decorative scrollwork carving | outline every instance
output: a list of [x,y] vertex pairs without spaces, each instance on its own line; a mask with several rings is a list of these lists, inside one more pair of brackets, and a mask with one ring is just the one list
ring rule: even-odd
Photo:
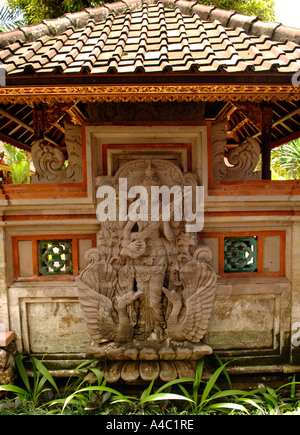
[[260,157],[260,146],[257,140],[249,137],[246,142],[231,150],[228,154],[226,164],[225,157],[225,150],[227,142],[226,137],[226,126],[224,121],[216,123],[212,125],[212,154],[213,176],[213,180],[259,180],[261,175],[259,171],[255,171]]
[[62,150],[50,144],[45,144],[42,139],[35,141],[32,147],[32,160],[36,170],[36,173],[31,178],[31,183],[57,183],[78,182],[82,182],[82,161],[81,138],[81,127],[73,124],[66,124],[65,129],[65,139],[68,156],[68,165],[64,168],[66,160],[65,156]]

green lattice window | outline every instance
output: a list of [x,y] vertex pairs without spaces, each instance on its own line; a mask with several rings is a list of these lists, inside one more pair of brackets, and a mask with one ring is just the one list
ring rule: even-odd
[[72,274],[73,270],[72,247],[72,240],[42,240],[38,242],[39,267],[39,271],[40,275],[61,275]]
[[256,237],[226,237],[224,245],[224,270],[226,273],[247,272],[257,272],[257,241]]

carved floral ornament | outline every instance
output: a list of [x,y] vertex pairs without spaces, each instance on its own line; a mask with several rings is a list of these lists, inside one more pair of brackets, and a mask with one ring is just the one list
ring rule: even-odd
[[254,102],[283,100],[288,101],[296,101],[300,99],[300,87],[289,85],[253,85],[248,85],[114,85],[86,86],[70,86],[12,87],[0,87],[0,102],[4,104],[13,102],[23,104],[31,104],[42,102],[52,104],[59,102],[69,103],[80,102],[120,102],[191,101],[199,102],[200,101],[250,101]]
[[[198,244],[196,234],[186,232],[184,222],[173,221],[171,216],[171,221],[164,221],[160,218],[155,221],[110,221],[102,222],[98,238],[98,247],[89,250],[86,254],[89,263],[77,279],[79,300],[84,314],[92,341],[87,353],[105,361],[109,379],[133,382],[140,378],[144,380],[155,379],[170,380],[182,376],[193,375],[198,359],[213,351],[208,345],[201,342],[206,332],[211,314],[216,289],[217,277],[211,263],[213,257],[209,248]],[[140,159],[124,164],[113,177],[100,177],[98,185],[118,186],[118,181],[121,177],[127,179],[128,187],[138,184],[149,188],[154,185],[159,186],[183,186],[197,184],[195,177],[189,173],[183,174],[175,164],[159,159],[152,159],[149,168],[149,161]]]

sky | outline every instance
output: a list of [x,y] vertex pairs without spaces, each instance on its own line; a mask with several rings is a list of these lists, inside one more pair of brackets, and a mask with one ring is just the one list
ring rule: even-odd
[[276,16],[276,21],[280,22],[285,25],[288,26],[300,28],[300,0],[275,0]]

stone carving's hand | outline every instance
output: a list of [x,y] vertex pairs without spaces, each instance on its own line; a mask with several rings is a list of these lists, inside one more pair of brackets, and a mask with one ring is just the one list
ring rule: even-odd
[[137,239],[133,241],[132,242],[122,249],[121,254],[129,256],[133,258],[136,258],[140,256],[144,253],[146,249],[146,245],[145,241],[138,239]]

